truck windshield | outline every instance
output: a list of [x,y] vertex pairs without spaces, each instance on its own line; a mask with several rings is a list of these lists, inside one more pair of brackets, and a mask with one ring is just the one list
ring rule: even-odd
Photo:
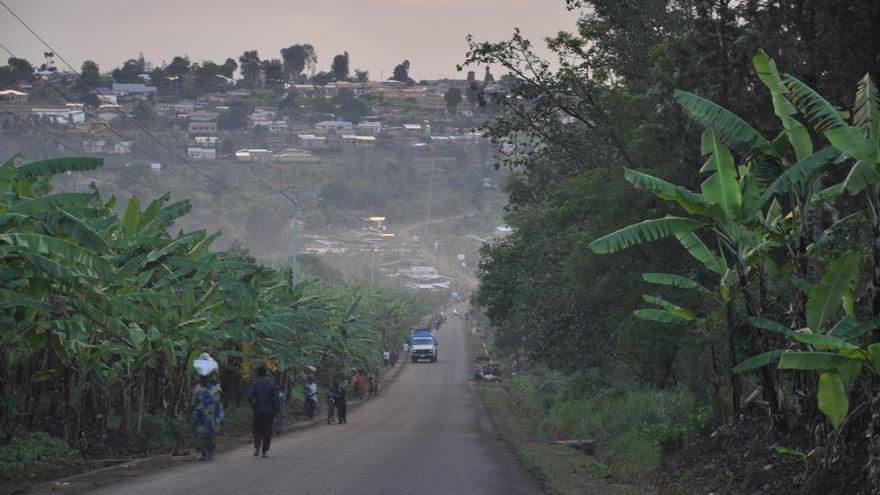
[[433,345],[433,339],[429,338],[416,338],[418,339],[414,339],[414,345]]

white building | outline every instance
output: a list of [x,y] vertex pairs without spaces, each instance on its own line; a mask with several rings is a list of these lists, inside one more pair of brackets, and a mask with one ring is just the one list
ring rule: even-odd
[[75,124],[85,122],[85,114],[83,110],[79,109],[57,108],[33,108],[32,113],[40,118],[47,117],[55,123],[58,124]]
[[104,153],[106,148],[106,140],[87,140],[83,142],[83,149],[85,153]]
[[375,144],[376,140],[375,136],[364,136],[344,134],[341,136],[343,144],[350,146],[371,146]]
[[117,141],[113,143],[113,147],[108,150],[108,153],[115,154],[130,154],[132,151],[132,141]]
[[382,130],[382,122],[375,122],[369,121],[367,122],[360,122],[358,125],[358,130],[366,132],[372,134],[379,134]]
[[254,127],[263,127],[269,132],[286,132],[288,129],[288,122],[281,120],[283,121],[257,121],[254,123]]
[[323,121],[315,124],[315,129],[322,131],[329,132],[335,132],[341,130],[349,130],[353,128],[353,124],[351,122],[343,121]]
[[298,137],[301,146],[308,148],[327,148],[327,138],[324,136],[317,136],[313,134],[299,134]]
[[243,149],[235,152],[235,159],[238,161],[261,162],[266,162],[272,159],[272,151],[265,149]]
[[193,139],[194,142],[200,145],[214,146],[218,144],[220,140],[220,138],[216,136],[194,136]]
[[6,103],[17,104],[26,103],[28,100],[28,93],[18,91],[11,89],[6,90],[0,91],[0,103]]
[[216,150],[213,148],[188,147],[187,151],[187,155],[191,158],[195,160],[216,160]]
[[157,91],[156,86],[150,86],[140,83],[118,83],[114,82],[112,88],[115,93],[119,96],[148,96],[155,95]]

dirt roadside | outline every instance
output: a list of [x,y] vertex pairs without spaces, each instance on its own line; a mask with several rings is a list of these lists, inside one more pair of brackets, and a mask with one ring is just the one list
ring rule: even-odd
[[[0,495],[26,494],[31,495],[46,495],[62,493],[74,494],[86,492],[99,486],[107,486],[128,479],[186,463],[197,462],[198,457],[194,452],[176,456],[166,453],[152,456],[114,461],[114,465],[58,478],[46,477],[38,481],[25,481],[0,487]],[[355,411],[362,405],[378,399],[394,385],[397,376],[406,365],[406,360],[400,360],[396,366],[386,369],[382,376],[379,390],[380,396],[362,400],[353,400],[349,402],[349,412]],[[252,443],[252,436],[248,433],[231,436],[222,436],[218,438],[217,453],[227,452]],[[312,421],[304,420],[287,423],[279,436],[289,435],[322,423],[318,418]]]

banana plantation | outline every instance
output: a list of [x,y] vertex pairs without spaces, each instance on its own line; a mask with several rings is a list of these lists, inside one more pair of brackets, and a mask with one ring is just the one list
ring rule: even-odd
[[[711,371],[703,376],[713,384],[716,422],[742,417],[744,406],[762,404],[777,432],[808,429],[820,456],[831,464],[845,455],[864,456],[869,479],[875,490],[880,488],[880,233],[880,93],[868,74],[856,86],[852,113],[840,110],[796,77],[779,72],[773,59],[761,51],[753,58],[754,70],[768,92],[778,124],[778,134],[766,136],[725,108],[689,92],[679,91],[674,95],[689,117],[704,128],[700,148],[705,159],[700,193],[633,169],[625,169],[625,178],[634,186],[667,202],[681,213],[642,221],[591,241],[589,249],[603,255],[670,237],[698,268],[688,273],[645,273],[642,278],[659,291],[642,296],[647,306],[634,312],[637,317],[694,334],[711,360]],[[858,439],[868,437],[867,450],[852,450]]]
[[86,452],[89,441],[109,434],[143,435],[145,415],[178,418],[189,405],[193,382],[192,360],[207,351],[220,363],[220,383],[226,401],[240,401],[252,367],[264,362],[291,396],[295,380],[301,382],[304,366],[316,366],[320,382],[354,368],[375,368],[385,347],[400,342],[401,334],[427,310],[425,302],[416,297],[365,286],[330,286],[318,281],[307,281],[290,288],[290,270],[265,267],[243,252],[215,252],[210,245],[221,233],[173,232],[174,221],[191,210],[188,200],[172,202],[165,196],[143,205],[136,196],[119,206],[115,197],[103,198],[97,193],[52,192],[51,182],[54,175],[100,168],[102,160],[90,158],[61,158],[29,163],[15,156],[0,166],[0,431],[7,443],[20,431],[47,431]]

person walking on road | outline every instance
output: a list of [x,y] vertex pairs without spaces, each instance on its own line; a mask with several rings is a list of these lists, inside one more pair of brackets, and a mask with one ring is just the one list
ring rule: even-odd
[[317,405],[317,386],[314,382],[314,377],[310,375],[307,379],[307,383],[304,387],[304,411],[307,417],[311,420],[313,420]]
[[329,392],[337,412],[338,424],[347,423],[346,414],[347,405],[346,402],[346,390],[338,381],[334,381],[331,389]]
[[194,391],[192,406],[195,416],[193,432],[195,447],[202,454],[200,459],[205,461],[213,459],[215,450],[215,437],[225,424],[219,386],[210,381],[209,375],[201,375]]
[[265,365],[260,365],[257,370],[258,377],[251,385],[247,394],[247,399],[253,410],[252,430],[254,442],[254,456],[258,456],[262,448],[262,457],[266,457],[270,447],[274,423],[274,419],[280,408],[278,402],[278,389],[275,383],[268,375],[268,371]]
[[384,364],[386,367],[390,366],[391,360],[391,353],[388,351],[384,351],[383,354],[383,358]]

